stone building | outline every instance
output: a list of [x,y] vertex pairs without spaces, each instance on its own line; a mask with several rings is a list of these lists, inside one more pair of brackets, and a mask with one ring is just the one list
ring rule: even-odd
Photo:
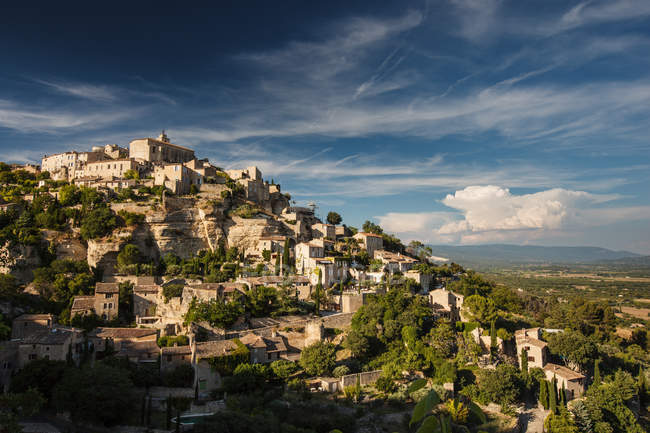
[[532,328],[528,329],[522,329],[515,331],[515,339],[517,350],[518,361],[521,369],[521,354],[525,349],[527,352],[528,366],[531,368],[536,367],[543,368],[547,361],[547,343],[541,340],[541,328]]
[[346,291],[341,294],[341,313],[352,313],[356,312],[360,308],[367,303],[370,295],[377,295],[377,291],[373,290],[362,290],[358,291]]
[[250,333],[240,338],[241,343],[247,346],[250,351],[250,363],[269,363],[282,358],[287,352],[287,347],[282,337],[275,334],[275,333],[270,337],[265,337],[259,336],[253,333]]
[[83,343],[83,331],[75,328],[53,327],[54,328],[41,330],[30,335],[21,341],[19,345],[18,360],[18,367],[22,368],[31,361],[39,359],[44,359],[58,361],[66,361],[69,355],[75,363],[77,362],[81,354]]
[[102,160],[106,157],[104,152],[80,152],[73,151],[50,155],[44,155],[41,162],[41,170],[49,172],[53,180],[69,180],[75,178],[76,171],[81,169],[87,164]]
[[374,257],[375,250],[381,250],[383,247],[383,240],[382,236],[371,233],[359,232],[352,237],[361,243],[361,247],[367,251],[370,257]]
[[581,396],[586,391],[586,380],[585,376],[566,367],[551,363],[547,363],[543,368],[547,380],[552,383],[554,377],[557,381],[557,390],[559,393],[564,385],[566,400],[568,401]]
[[268,183],[263,181],[261,171],[256,166],[252,166],[245,169],[227,170],[226,172],[229,177],[244,187],[244,192],[246,199],[253,201],[260,204],[269,202],[270,196],[270,187]]
[[101,353],[106,351],[107,349],[114,350],[116,356],[125,357],[134,362],[154,362],[158,361],[159,349],[157,345],[158,333],[157,329],[135,328],[118,328],[100,327],[88,333],[88,339],[93,345],[95,352]]
[[396,253],[389,251],[380,249],[374,251],[374,259],[381,260],[386,272],[391,273],[399,272],[403,274],[411,270],[414,265],[419,262],[418,260],[400,253]]
[[183,164],[188,168],[197,173],[203,177],[215,177],[217,174],[217,168],[209,163],[208,159],[194,159]]
[[181,195],[190,193],[192,185],[195,185],[198,191],[203,182],[203,177],[200,173],[189,168],[185,165],[181,163],[167,163],[154,166],[154,184],[164,186],[170,190],[175,194]]
[[311,226],[312,232],[314,238],[326,238],[332,241],[336,239],[336,228],[333,224],[317,223]]
[[428,293],[433,286],[434,279],[433,275],[424,273],[418,270],[411,269],[403,273],[404,277],[414,280],[421,288],[423,293]]
[[23,314],[12,321],[12,334],[11,336],[12,340],[21,340],[35,333],[45,330],[51,329],[55,324],[55,320],[53,314]]
[[157,139],[149,138],[136,139],[130,142],[129,147],[129,158],[142,161],[151,162],[184,163],[195,159],[194,150],[171,143],[164,130]]
[[464,297],[453,292],[449,291],[445,288],[441,288],[429,292],[428,296],[430,305],[432,306],[434,315],[436,316],[445,318],[453,322],[458,321],[462,319],[461,315]]
[[9,392],[9,388],[12,376],[18,368],[19,352],[20,341],[2,341],[0,344],[0,395]]
[[134,159],[119,159],[115,160],[101,160],[84,164],[83,166],[76,170],[73,177],[76,179],[85,178],[92,178],[104,180],[123,179],[125,172],[132,170],[138,172],[141,166]]
[[93,312],[105,320],[111,320],[117,317],[119,312],[119,283],[96,283],[95,296],[75,296],[73,302],[71,309],[71,316],[89,314]]

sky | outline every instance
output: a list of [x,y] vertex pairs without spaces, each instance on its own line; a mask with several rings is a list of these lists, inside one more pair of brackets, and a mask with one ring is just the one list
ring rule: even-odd
[[195,8],[179,2],[82,3],[78,5],[45,2],[40,6],[3,6],[0,15],[0,159],[9,162],[39,162],[44,155],[111,143],[127,146],[133,138],[156,137],[163,128],[173,142],[190,147],[219,167],[235,169],[257,164],[266,179],[280,183],[298,205],[316,202],[320,216],[336,210],[346,224],[358,227],[368,218],[405,241],[417,239],[434,244],[469,244],[496,243],[597,246],[650,254],[650,4],[647,0],[565,1],[448,0],[379,2],[342,1],[214,2],[211,9]]

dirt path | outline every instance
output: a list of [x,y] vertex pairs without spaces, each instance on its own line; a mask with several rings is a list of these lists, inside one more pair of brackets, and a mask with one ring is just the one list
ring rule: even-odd
[[519,416],[521,428],[521,433],[543,433],[543,424],[544,420],[549,413],[543,409],[536,406],[528,406]]

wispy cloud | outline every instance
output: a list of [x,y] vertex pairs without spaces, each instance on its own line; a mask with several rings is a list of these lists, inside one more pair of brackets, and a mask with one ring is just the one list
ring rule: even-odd
[[117,95],[110,89],[106,86],[97,86],[88,84],[74,83],[64,83],[42,80],[35,80],[36,82],[56,91],[60,93],[86,99],[104,102],[111,102],[117,100]]

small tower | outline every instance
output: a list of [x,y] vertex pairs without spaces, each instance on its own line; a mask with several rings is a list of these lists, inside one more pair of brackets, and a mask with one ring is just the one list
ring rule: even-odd
[[170,141],[168,137],[165,132],[165,130],[162,130],[161,134],[159,135],[158,140],[162,142],[169,143]]

